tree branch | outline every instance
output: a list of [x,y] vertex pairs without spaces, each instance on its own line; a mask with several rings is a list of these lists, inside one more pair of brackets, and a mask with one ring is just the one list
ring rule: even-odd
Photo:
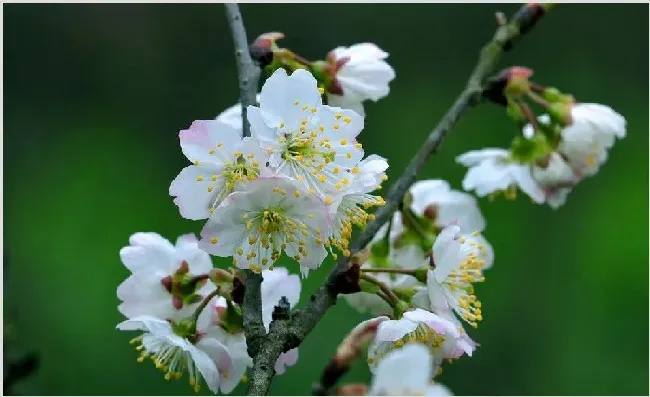
[[[243,271],[245,278],[243,301],[241,305],[243,313],[243,324],[247,342],[248,354],[254,359],[254,366],[249,393],[260,394],[260,384],[264,384],[267,377],[269,385],[274,372],[268,375],[267,371],[273,371],[274,365],[269,365],[263,360],[268,357],[278,357],[282,351],[276,352],[278,344],[268,343],[262,315],[261,284],[263,279],[261,274],[247,270]],[[250,54],[246,32],[241,14],[237,3],[225,3],[226,14],[233,39],[238,72],[238,76],[240,95],[240,101],[242,108],[243,136],[246,137],[250,136],[250,124],[247,118],[247,106],[256,104],[256,97],[260,73],[259,67],[254,64]],[[264,394],[269,389],[267,384]],[[272,351],[266,351],[270,349],[276,348]]]
[[[403,199],[404,195],[426,163],[431,154],[435,153],[456,123],[466,111],[480,102],[487,78],[493,73],[503,52],[511,48],[515,39],[531,29],[554,5],[530,3],[521,7],[508,23],[498,27],[492,39],[482,48],[478,61],[471,74],[464,89],[429,136],[403,173],[392,186],[386,198],[386,204],[375,213],[375,218],[358,237],[352,245],[353,253],[366,246],[384,223],[388,221]],[[312,296],[310,302],[293,317],[291,331],[299,343],[320,320],[335,302],[338,292],[335,287],[337,279],[350,268],[346,258],[341,258],[317,293]]]
[[[298,346],[336,301],[337,296],[349,283],[351,269],[347,259],[342,257],[317,293],[311,296],[310,300],[303,309],[291,315],[275,317],[268,334],[260,336],[258,330],[261,323],[261,299],[260,294],[261,276],[248,271],[243,305],[245,331],[254,363],[248,395],[265,395],[268,391],[275,373],[274,366],[280,354]],[[491,40],[481,50],[478,62],[468,79],[466,86],[454,103],[428,137],[409,165],[391,188],[386,199],[386,205],[376,212],[375,218],[352,244],[352,250],[356,252],[365,247],[383,224],[388,221],[401,202],[404,195],[432,153],[437,151],[445,138],[463,114],[481,101],[486,79],[493,73],[503,52],[511,48],[515,39],[530,30],[553,5],[531,3],[521,7],[513,16],[510,22],[500,25]],[[243,110],[244,136],[250,135],[250,127],[246,118],[246,107],[255,103],[255,99],[259,70],[251,60],[242,19],[237,4],[225,4],[235,45],[239,76],[240,95]]]
[[240,102],[242,107],[243,133],[244,137],[250,136],[250,124],[247,118],[247,106],[256,104],[256,97],[260,73],[259,67],[255,65],[250,55],[247,37],[242,18],[237,3],[226,3],[225,6],[228,21],[234,41],[235,53],[237,64],[240,95]]

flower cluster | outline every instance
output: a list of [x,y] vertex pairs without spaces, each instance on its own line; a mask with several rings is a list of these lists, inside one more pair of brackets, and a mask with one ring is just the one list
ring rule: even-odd
[[[138,363],[150,359],[168,380],[181,378],[187,371],[191,387],[198,392],[204,382],[213,393],[229,393],[242,381],[253,360],[248,354],[242,303],[245,269],[262,275],[261,306],[263,324],[268,333],[278,304],[294,306],[300,299],[301,279],[278,264],[296,262],[303,277],[320,266],[328,255],[349,257],[353,229],[362,229],[376,217],[371,210],[386,203],[375,193],[386,179],[387,159],[374,154],[366,155],[358,138],[364,127],[364,101],[376,101],[388,95],[395,72],[386,61],[388,54],[373,44],[365,43],[332,49],[325,60],[311,62],[275,44],[284,35],[270,32],[259,37],[250,47],[253,57],[269,74],[257,97],[257,104],[246,108],[246,119],[239,103],[210,120],[197,120],[179,134],[181,150],[190,162],[168,187],[182,218],[205,221],[198,240],[194,234],[181,235],[174,244],[155,233],[135,233],[119,254],[130,275],[118,288],[119,310],[126,318],[116,328],[141,333],[131,341],[139,352]],[[475,291],[494,261],[494,250],[483,235],[487,224],[473,195],[453,189],[445,180],[423,180],[411,185],[398,207],[368,245],[352,257],[353,289],[343,297],[356,309],[373,317],[359,324],[342,343],[328,367],[335,381],[367,346],[367,362],[374,377],[370,385],[352,385],[338,389],[338,395],[452,395],[446,387],[432,380],[441,372],[443,363],[473,355],[477,345],[465,330],[465,324],[476,329],[483,319],[482,304]],[[626,137],[626,119],[605,105],[578,103],[569,95],[528,82],[533,71],[517,66],[497,75],[483,91],[483,97],[506,107],[509,116],[516,121],[520,130],[508,149],[492,148],[471,151],[457,157],[457,162],[469,168],[462,182],[463,189],[480,197],[501,194],[514,199],[519,188],[536,203],[559,208],[573,187],[585,178],[596,174],[617,139]],[[279,375],[298,361],[298,349],[294,348],[279,355],[273,368]],[[232,259],[233,268],[214,268],[210,255]],[[525,101],[526,97],[545,109],[545,113],[537,118]]]
[[[466,355],[470,357],[477,346],[463,328],[464,323],[476,328],[482,319],[481,304],[474,293],[474,285],[485,280],[484,271],[492,266],[494,258],[492,247],[481,234],[486,224],[475,198],[466,193],[454,190],[444,180],[424,180],[412,185],[405,199],[405,208],[393,215],[392,221],[381,228],[371,243],[367,253],[367,259],[360,267],[361,292],[344,296],[349,304],[357,310],[375,315],[394,312],[395,319],[386,319],[379,325],[375,339],[368,351],[368,362],[379,382],[383,362],[404,353],[396,353],[403,347],[414,343],[426,347],[429,369],[438,374],[444,360],[453,360]],[[419,389],[411,392],[426,392]]]
[[532,72],[522,72],[522,68],[514,68],[516,78],[511,77],[509,83],[545,107],[548,112],[535,119],[530,118],[531,110],[520,102],[509,102],[509,109],[516,120],[526,113],[528,124],[524,125],[519,136],[514,139],[510,149],[491,148],[470,151],[457,157],[457,161],[469,169],[463,181],[463,189],[474,190],[478,196],[494,195],[501,192],[508,198],[515,198],[518,188],[538,204],[546,203],[555,210],[563,205],[573,187],[585,178],[596,174],[607,159],[609,150],[617,140],[626,137],[626,119],[608,106],[591,103],[577,103],[571,96],[563,94],[553,88],[536,88],[539,94],[533,92],[527,81]]
[[[198,392],[203,381],[213,393],[230,393],[245,377],[245,372],[252,364],[252,359],[248,356],[246,341],[242,327],[242,309],[230,299],[228,287],[236,275],[213,267],[209,255],[199,248],[199,241],[191,234],[181,236],[174,245],[156,233],[136,233],[130,239],[130,245],[120,251],[123,263],[133,273],[118,287],[119,311],[128,319],[118,324],[117,328],[124,331],[141,331],[140,335],[130,341],[140,353],[137,362],[151,360],[157,369],[161,370],[166,380],[179,379],[187,372],[191,388]],[[262,286],[262,311],[264,324],[268,331],[274,307],[284,296],[292,307],[299,301],[301,286],[298,275],[290,275],[286,268],[277,268],[273,271],[264,271]],[[286,367],[295,364],[298,358],[297,348],[281,354],[276,363],[275,369],[278,374],[284,373]]]
[[379,188],[388,166],[387,160],[375,155],[365,157],[357,137],[363,128],[364,119],[352,110],[324,105],[316,79],[306,70],[298,70],[289,75],[279,68],[265,83],[259,95],[259,106],[251,106],[246,110],[251,128],[251,137],[242,138],[242,123],[237,121],[242,112],[238,106],[229,109],[214,120],[197,121],[179,135],[183,152],[192,163],[184,169],[171,184],[170,192],[179,208],[181,215],[189,219],[208,219],[201,233],[200,248],[213,255],[233,258],[233,264],[240,268],[258,271],[271,268],[283,254],[293,258],[300,264],[303,275],[320,266],[329,251],[336,249],[349,256],[348,246],[353,226],[363,227],[372,216],[367,209],[384,204],[383,198],[369,194]]
[[[179,379],[187,372],[191,388],[198,392],[204,383],[214,393],[229,393],[246,378],[245,373],[253,362],[248,353],[241,302],[244,275],[237,268],[261,273],[262,317],[267,333],[273,318],[274,308],[280,303],[293,307],[300,300],[301,278],[276,264],[282,259],[297,262],[303,275],[320,266],[328,253],[350,256],[349,245],[353,227],[362,227],[373,218],[370,209],[384,204],[383,198],[372,194],[386,178],[387,160],[377,155],[366,156],[357,138],[364,125],[363,117],[349,107],[358,108],[353,101],[376,100],[388,93],[388,80],[373,74],[378,62],[394,76],[392,69],[383,60],[388,54],[372,55],[365,44],[345,53],[345,60],[340,60],[339,102],[346,107],[327,106],[323,102],[329,95],[310,71],[279,68],[267,79],[257,98],[258,106],[248,106],[246,120],[242,119],[241,105],[234,105],[212,120],[197,120],[179,134],[181,150],[190,162],[171,183],[169,191],[182,217],[192,220],[206,220],[198,240],[194,234],[181,235],[174,244],[154,232],[135,233],[120,253],[121,260],[131,274],[117,289],[120,311],[127,319],[116,326],[119,330],[140,332],[131,342],[140,354],[136,361],[151,360],[166,380]],[[281,353],[274,366],[275,373],[281,374],[298,361],[298,348]],[[226,270],[214,267],[210,255],[231,258],[235,266]],[[250,125],[251,136],[244,136],[244,121]]]

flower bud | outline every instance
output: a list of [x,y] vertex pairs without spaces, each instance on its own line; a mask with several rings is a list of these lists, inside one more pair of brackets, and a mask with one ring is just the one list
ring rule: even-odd
[[273,61],[274,51],[277,50],[277,46],[275,42],[280,39],[284,38],[284,34],[277,32],[269,32],[261,35],[248,47],[252,58],[261,68],[268,65]]
[[542,96],[547,102],[552,103],[561,103],[570,104],[574,102],[574,98],[570,95],[564,94],[555,87],[547,87],[542,91]]
[[507,82],[504,91],[506,96],[519,96],[527,94],[530,90],[530,84],[529,79],[533,74],[532,69],[517,66],[509,68],[507,74]]
[[520,67],[513,67],[503,70],[489,80],[482,94],[483,98],[487,99],[499,105],[505,106],[509,103],[508,98],[524,95],[530,91],[530,83],[528,79],[534,73],[531,69]]
[[348,384],[340,387],[336,390],[336,395],[341,396],[362,396],[366,395],[368,391],[368,387],[363,384]]
[[563,126],[567,126],[572,124],[572,120],[571,111],[572,106],[573,105],[559,102],[552,103],[546,108],[551,118]]
[[424,216],[428,219],[434,222],[436,218],[438,213],[438,207],[436,204],[432,204],[428,206],[427,206],[424,211]]
[[224,283],[231,283],[234,277],[233,274],[225,270],[218,268],[212,268],[208,274],[209,278],[213,283],[218,285]]

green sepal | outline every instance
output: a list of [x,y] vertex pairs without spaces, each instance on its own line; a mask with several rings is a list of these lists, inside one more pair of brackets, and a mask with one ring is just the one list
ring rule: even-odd
[[230,333],[233,334],[240,332],[243,328],[243,316],[241,308],[239,306],[235,306],[231,300],[227,300],[227,309],[222,319],[222,328],[223,328]]
[[546,138],[543,134],[536,134],[531,138],[529,139],[520,135],[515,137],[512,142],[510,149],[512,159],[520,163],[529,164],[540,158],[544,157],[553,150]]

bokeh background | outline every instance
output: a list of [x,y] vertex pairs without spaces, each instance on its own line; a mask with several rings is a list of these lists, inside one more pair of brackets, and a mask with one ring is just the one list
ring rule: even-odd
[[[127,334],[114,330],[120,320],[115,288],[128,274],[117,253],[135,231],[156,231],[171,239],[183,233],[200,231],[201,223],[182,219],[167,193],[169,183],[186,163],[178,145],[177,133],[196,119],[209,119],[237,101],[236,71],[231,38],[221,4],[23,5],[4,5],[4,248],[9,267],[4,272],[4,309],[14,332],[11,347],[40,353],[40,371],[16,387],[16,392],[31,394],[169,395],[191,393],[185,381],[166,383],[152,365],[138,365]],[[600,174],[581,183],[559,211],[534,205],[523,196],[513,202],[480,200],[488,223],[486,235],[496,250],[496,264],[477,291],[484,305],[485,321],[470,335],[481,344],[474,357],[446,366],[440,380],[458,394],[644,395],[648,393],[648,28],[647,5],[589,5],[561,5],[502,59],[503,68],[514,64],[534,68],[534,80],[573,93],[579,100],[607,103],[628,119],[628,137],[616,144]],[[390,159],[389,176],[394,180],[463,86],[481,47],[495,30],[495,10],[511,15],[518,5],[360,4],[277,5],[247,4],[241,7],[251,39],[266,31],[283,31],[287,38],[280,43],[311,59],[322,59],[333,47],[371,40],[387,51],[397,74],[387,98],[367,105],[366,127],[360,138],[367,150]],[[420,177],[445,179],[458,189],[465,170],[454,162],[454,156],[471,149],[506,145],[517,131],[500,108],[486,104],[465,116]],[[300,346],[300,364],[276,379],[272,394],[306,395],[339,341],[362,317],[341,300]],[[330,266],[326,264],[304,281],[303,297],[314,291]],[[369,372],[362,362],[344,378],[348,381],[368,381]]]

